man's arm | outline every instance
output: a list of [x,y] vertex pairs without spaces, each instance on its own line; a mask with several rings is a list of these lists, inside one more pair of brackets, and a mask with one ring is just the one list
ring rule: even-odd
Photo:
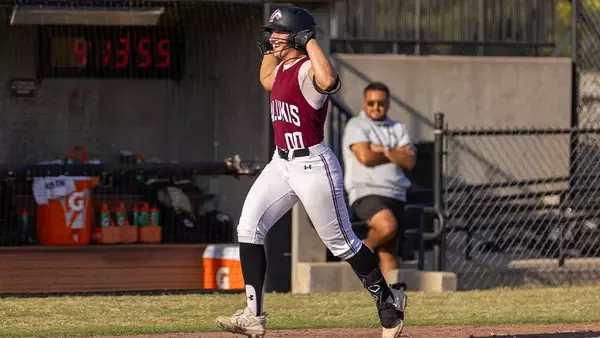
[[263,56],[260,71],[260,81],[262,85],[267,91],[271,91],[273,86],[274,78],[274,71],[278,64],[279,64],[279,60],[272,54],[267,54]]
[[386,150],[384,150],[383,154],[389,161],[394,163],[403,169],[408,170],[412,170],[416,163],[416,152],[414,148],[411,144],[405,144],[407,145],[400,146]]
[[306,45],[306,50],[311,60],[312,66],[308,72],[309,79],[313,80],[322,92],[328,92],[335,93],[339,83],[337,73],[327,58],[325,54],[315,39],[310,39]]
[[345,152],[349,149],[360,164],[370,167],[389,162],[389,159],[384,156],[383,151],[374,151],[375,144],[371,143],[367,132],[364,128],[359,119],[353,117],[345,125],[342,143]]
[[[376,145],[372,143],[368,142],[359,142],[361,143],[356,143],[350,146],[350,148],[360,163],[368,167],[373,167],[381,164],[390,163],[390,158],[386,157],[383,151],[383,146]],[[381,147],[381,151],[378,151],[379,147]]]

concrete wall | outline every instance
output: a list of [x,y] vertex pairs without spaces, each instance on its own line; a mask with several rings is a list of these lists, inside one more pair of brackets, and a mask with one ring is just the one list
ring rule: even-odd
[[[354,55],[339,54],[333,56],[343,84],[339,96],[356,114],[362,107],[362,91],[370,81],[382,81],[390,87],[392,102],[389,116],[407,124],[414,140],[418,142],[433,140],[433,118],[435,112],[443,112],[450,129],[467,128],[539,128],[556,127],[565,128],[570,126],[571,92],[571,64],[569,59],[557,58],[524,58],[436,56],[372,55]],[[568,171],[569,137],[555,136],[542,136],[530,137],[516,136],[512,137],[472,138],[457,138],[449,143],[449,173],[463,180],[474,183],[504,180],[566,175]]]
[[[205,4],[189,5],[180,4],[180,10],[169,9],[169,17],[185,27],[185,62],[182,81],[178,83],[168,80],[44,79],[39,83],[36,96],[32,98],[11,98],[7,90],[0,91],[0,162],[34,162],[62,157],[75,145],[86,145],[91,156],[108,162],[116,161],[120,148],[165,160],[190,161],[220,160],[237,152],[245,160],[267,160],[268,134],[268,116],[265,112],[262,91],[258,79],[260,56],[256,47],[256,32],[262,20],[262,5]],[[2,8],[0,31],[0,83],[6,84],[11,77],[35,78],[36,74],[37,47],[37,27],[11,27],[8,23],[10,8]],[[253,179],[237,180],[227,177],[214,180],[211,185],[214,192],[221,194],[220,206],[237,220],[242,203]]]
[[356,112],[362,108],[362,91],[369,81],[382,81],[388,85],[392,93],[391,117],[407,123],[414,138],[418,140],[432,139],[433,113],[443,111],[450,128],[475,127],[568,127],[570,115],[571,66],[569,58],[521,58],[440,56],[362,55],[336,54],[333,59],[344,83],[339,95],[347,105]]

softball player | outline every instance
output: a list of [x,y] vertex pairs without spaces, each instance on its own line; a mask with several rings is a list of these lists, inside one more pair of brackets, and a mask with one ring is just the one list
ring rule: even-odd
[[375,301],[383,331],[382,338],[398,338],[403,327],[406,296],[403,290],[388,286],[377,263],[375,254],[359,240],[352,230],[347,208],[343,195],[343,173],[337,158],[324,142],[324,126],[329,102],[328,97],[340,88],[339,78],[315,39],[315,21],[308,11],[294,6],[273,11],[267,24],[261,27],[266,37],[259,42],[263,57],[260,72],[260,80],[264,88],[270,92],[270,114],[273,126],[276,149],[271,160],[258,177],[247,195],[237,229],[241,263],[248,306],[229,317],[221,316],[216,319],[217,326],[225,331],[242,334],[251,337],[264,337],[266,330],[266,314],[263,310],[263,289],[267,264],[264,248],[264,239],[270,228],[300,200],[303,204],[317,232],[324,243],[333,254],[347,261]]

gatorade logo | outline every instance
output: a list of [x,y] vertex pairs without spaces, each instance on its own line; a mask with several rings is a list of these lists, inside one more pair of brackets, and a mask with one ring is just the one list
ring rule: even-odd
[[61,198],[61,206],[62,204],[65,219],[68,228],[75,229],[82,229],[85,227],[86,213],[85,206],[86,202],[85,199],[88,194],[88,189],[83,191],[78,191],[74,192],[68,196],[66,203],[65,204],[64,198]]
[[83,192],[75,191],[77,192],[72,193],[68,198],[68,202],[69,208],[73,211],[82,211],[85,205],[85,196]]
[[229,289],[229,268],[227,267],[222,267],[217,270],[216,275],[216,281],[219,288],[224,289]]

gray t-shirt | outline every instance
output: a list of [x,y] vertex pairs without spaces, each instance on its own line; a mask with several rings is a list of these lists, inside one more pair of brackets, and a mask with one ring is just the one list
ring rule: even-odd
[[350,148],[354,143],[368,142],[385,146],[392,148],[413,143],[405,125],[388,118],[384,121],[374,121],[367,117],[363,110],[358,115],[350,119],[346,124],[342,142],[345,171],[344,178],[350,204],[362,197],[369,195],[379,195],[406,201],[406,190],[411,187],[411,182],[404,174],[403,169],[391,162],[371,167],[367,167],[359,162]]

